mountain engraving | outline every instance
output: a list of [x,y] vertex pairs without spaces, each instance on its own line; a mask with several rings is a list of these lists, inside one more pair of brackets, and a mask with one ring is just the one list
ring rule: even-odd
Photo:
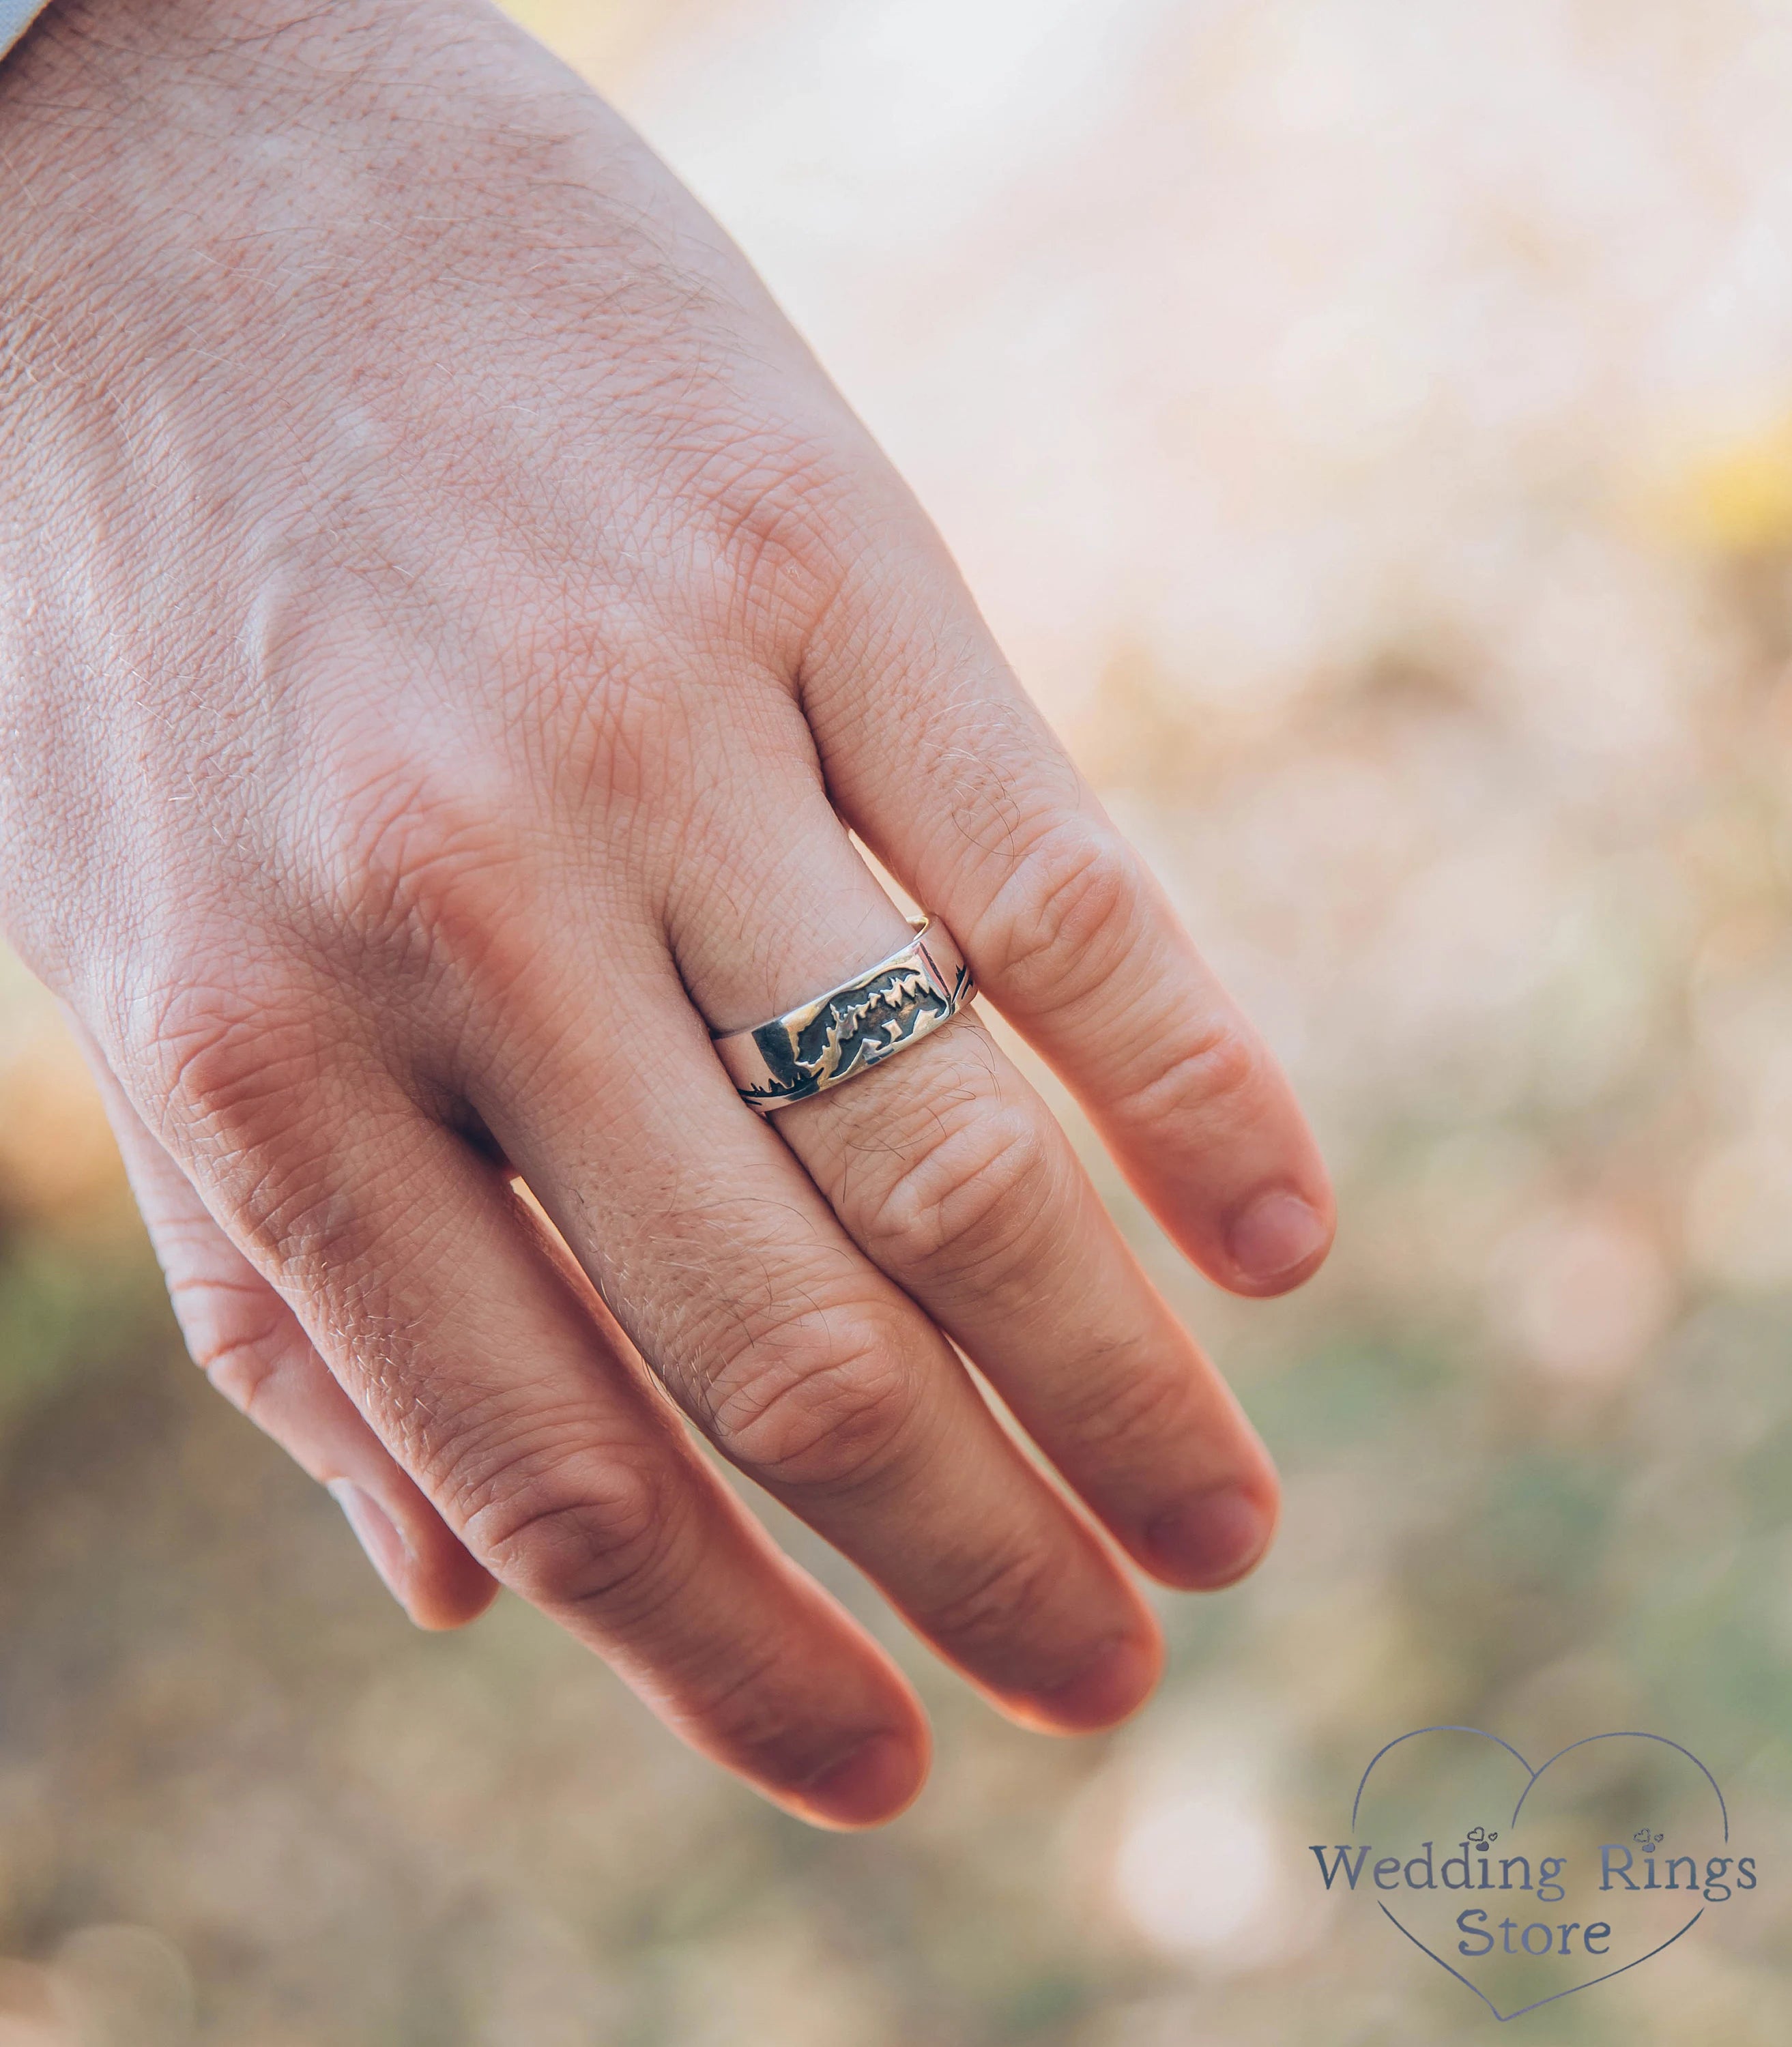
[[750,1101],[786,1101],[803,1098],[882,1061],[922,1031],[951,1016],[970,986],[970,970],[961,966],[950,995],[942,993],[921,965],[904,963],[817,1004],[815,1013],[793,1031],[781,1023],[756,1034],[756,1042],[777,1078],[768,1084],[741,1090]]

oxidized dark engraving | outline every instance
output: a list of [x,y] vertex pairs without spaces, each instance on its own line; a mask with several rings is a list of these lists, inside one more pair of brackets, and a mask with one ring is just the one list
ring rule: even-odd
[[872,1066],[954,1015],[972,989],[969,968],[960,965],[951,990],[944,992],[919,962],[904,962],[850,988],[754,1032],[753,1039],[774,1078],[767,1084],[740,1089],[743,1098],[757,1105],[802,1100]]

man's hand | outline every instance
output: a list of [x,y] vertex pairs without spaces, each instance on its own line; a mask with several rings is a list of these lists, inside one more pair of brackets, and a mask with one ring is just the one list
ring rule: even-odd
[[1318,1265],[1331,1227],[1324,1172],[1283,1082],[1004,666],[935,534],[727,242],[621,123],[543,52],[476,1],[61,1],[0,74],[0,847],[8,930],[85,1028],[190,1342],[222,1387],[340,1496],[395,1592],[424,1625],[453,1625],[509,1584],[599,1650],[689,1740],[807,1817],[861,1824],[899,1810],[925,1771],[925,1723],[894,1666],[734,1503],[678,1416],[868,1571],[916,1629],[1008,1713],[1054,1730],[1110,1724],[1147,1695],[1160,1655],[1151,1615],[1109,1547],[1013,1442],[954,1352],[959,1347],[1122,1550],[1170,1585],[1224,1585],[1261,1553],[1276,1511],[1269,1463],[1222,1383],[1144,1279],[1039,1098],[972,1016],[848,1085],[763,1123],[735,1097],[706,1027],[753,1024],[853,974],[908,936],[848,829],[958,938],[985,992],[1065,1078],[1175,1241],[1224,1286],[1272,1294]]

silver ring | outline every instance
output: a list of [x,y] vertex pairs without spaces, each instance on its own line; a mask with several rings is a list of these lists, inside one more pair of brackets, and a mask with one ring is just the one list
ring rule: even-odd
[[712,1035],[715,1048],[743,1101],[762,1116],[818,1094],[866,1072],[948,1023],[975,995],[975,983],[961,952],[943,927],[927,918],[911,920],[916,936],[903,948],[833,989],[753,1028]]

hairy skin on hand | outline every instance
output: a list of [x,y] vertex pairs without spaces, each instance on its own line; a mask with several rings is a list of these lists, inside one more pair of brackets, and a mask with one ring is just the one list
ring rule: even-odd
[[[348,0],[320,14],[257,0],[60,0],[0,75],[0,911],[84,1034],[195,1356],[339,1498],[394,1592],[424,1625],[454,1625],[507,1582],[592,1644],[688,1739],[807,1817],[865,1824],[900,1809],[925,1772],[925,1723],[891,1660],[761,1533],[693,1445],[674,1410],[865,1569],[919,1632],[1005,1712],[1048,1729],[1105,1725],[1146,1696],[1160,1655],[1154,1623],[1112,1545],[1171,1585],[1224,1584],[1262,1553],[1276,1509],[1268,1461],[1216,1372],[1148,1285],[1040,1101],[972,1014],[768,1127],[734,1097],[708,1040],[834,986],[904,943],[908,927],[852,846],[849,827],[958,938],[983,990],[1060,1071],[1173,1237],[1221,1284],[1270,1294],[1316,1267],[1331,1231],[1325,1174],[1282,1078],[1003,664],[937,536],[729,242],[613,113],[517,30],[471,0]],[[1088,1511],[1049,1488],[988,1410],[952,1346],[978,1364]]]

